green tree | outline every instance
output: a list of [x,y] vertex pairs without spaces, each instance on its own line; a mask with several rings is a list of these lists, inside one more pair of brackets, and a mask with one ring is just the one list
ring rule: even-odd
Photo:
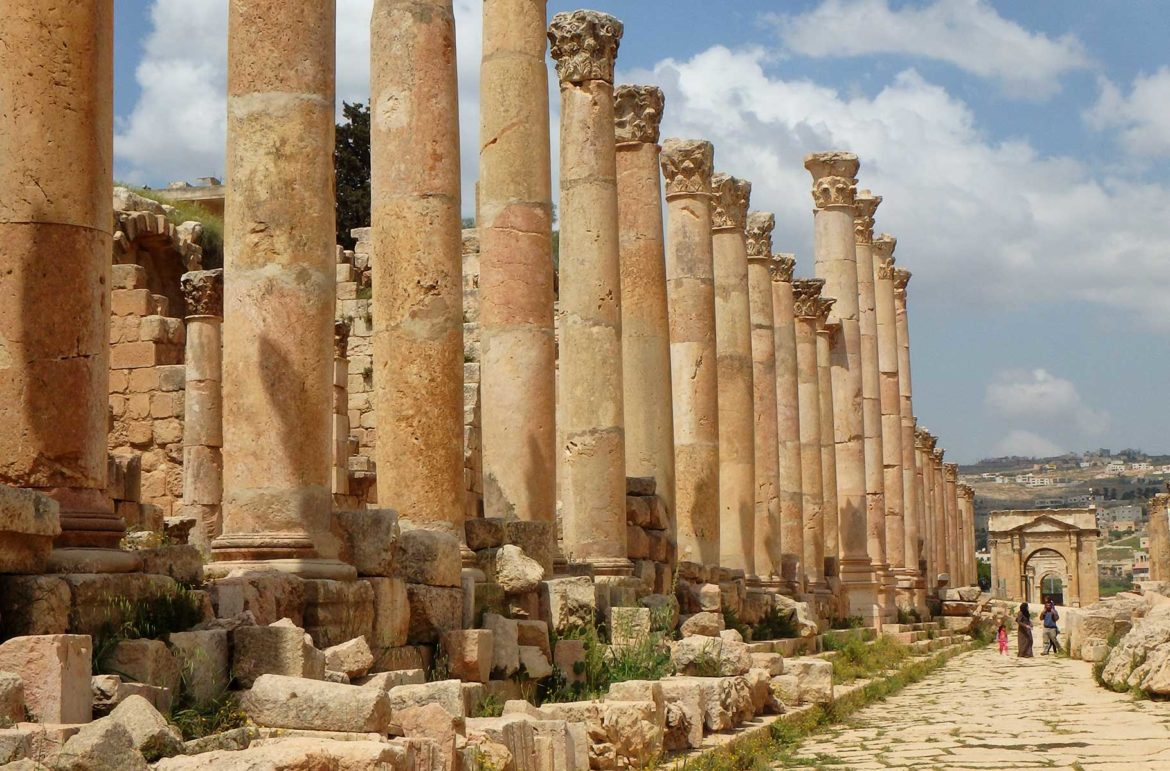
[[337,125],[335,145],[337,243],[348,249],[354,248],[355,240],[350,233],[355,228],[367,227],[370,223],[371,213],[370,171],[371,165],[370,142],[370,113],[367,105],[360,103],[343,103],[343,122]]

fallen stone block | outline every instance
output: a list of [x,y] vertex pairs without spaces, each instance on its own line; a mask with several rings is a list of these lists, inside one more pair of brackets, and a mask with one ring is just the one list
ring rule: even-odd
[[300,678],[323,679],[325,670],[324,655],[314,647],[304,630],[294,626],[273,626],[241,627],[232,633],[232,673],[241,687],[248,688],[262,675],[269,674]]
[[492,644],[491,673],[500,678],[509,677],[518,671],[520,664],[519,637],[518,623],[514,620],[495,614],[485,613],[483,617],[483,626],[492,632]]
[[732,676],[744,674],[751,668],[751,659],[746,644],[713,637],[693,636],[671,643],[671,655],[675,670],[681,674],[703,676]]
[[519,594],[531,592],[537,589],[545,576],[545,571],[541,564],[528,556],[520,547],[510,544],[504,544],[495,555],[495,580],[509,594]]
[[135,748],[150,762],[166,757],[182,754],[184,748],[181,735],[177,729],[169,725],[166,720],[152,704],[140,696],[129,696],[114,708],[108,718],[122,725],[129,732]]
[[14,573],[35,574],[45,572],[54,538],[61,533],[58,502],[41,493],[30,490],[5,486],[0,486],[0,573]]
[[459,587],[461,570],[460,544],[457,538],[449,533],[420,529],[403,529],[397,540],[395,554],[397,575],[410,584],[426,585],[432,587]]
[[806,704],[822,704],[829,703],[833,700],[832,663],[823,659],[809,658],[797,658],[785,661],[785,673],[795,676],[799,683],[799,694],[800,702]]
[[364,579],[372,587],[373,597],[373,615],[371,635],[368,639],[371,650],[377,655],[382,650],[406,645],[408,640],[410,617],[410,609],[406,583],[399,578],[376,577]]
[[34,720],[46,723],[85,723],[90,721],[92,709],[91,672],[91,640],[86,635],[44,635],[12,638],[0,645],[0,670],[18,675],[23,682],[25,704]]
[[137,555],[143,560],[143,573],[167,576],[184,585],[200,585],[203,580],[203,558],[197,547],[188,545],[167,545],[151,548],[138,550]]
[[321,579],[305,580],[305,590],[304,629],[310,634],[318,648],[323,649],[338,645],[358,637],[367,637],[372,633],[374,620],[374,596],[372,586],[364,581],[340,581]]
[[153,767],[158,771],[290,771],[316,771],[320,769],[344,769],[348,771],[381,771],[385,769],[430,769],[431,754],[418,746],[402,742],[346,741],[316,738],[291,737],[283,739],[262,740],[243,750],[220,750],[198,755],[192,755],[164,759]]
[[494,653],[494,632],[490,629],[471,629],[467,630],[453,630],[442,633],[441,648],[447,659],[452,676],[464,681],[479,683],[486,682],[490,676]]
[[374,658],[364,637],[358,637],[343,643],[331,647],[324,650],[326,669],[338,672],[344,673],[348,679],[360,677],[366,674],[374,664]]
[[406,645],[397,647],[382,649],[375,651],[374,672],[391,672],[403,670],[429,670],[433,661],[433,648],[425,645]]
[[197,706],[205,706],[218,700],[228,688],[230,681],[230,670],[229,633],[224,630],[173,632],[168,637],[168,642],[183,675],[184,695]]
[[69,618],[72,600],[69,584],[61,577],[49,575],[11,575],[0,577],[0,638],[5,639],[13,637],[64,634],[69,631]]
[[351,682],[355,685],[366,687],[373,687],[388,691],[397,686],[422,684],[426,683],[426,672],[422,669],[402,670],[381,672],[357,678]]
[[394,710],[394,722],[400,727],[405,737],[412,739],[417,738],[428,739],[436,743],[441,764],[432,771],[449,771],[455,767],[456,736],[462,729],[462,720],[458,719],[437,703],[429,703],[420,706]]
[[391,704],[389,696],[381,689],[338,684],[279,675],[266,674],[260,676],[241,700],[241,708],[256,725],[275,728],[302,729],[351,732],[374,732],[384,734],[389,730],[391,719]]
[[397,512],[390,509],[365,509],[361,510],[337,512],[334,516],[341,543],[340,559],[355,567],[359,576],[391,577],[396,575],[395,559],[400,531]]
[[457,680],[445,680],[417,685],[405,685],[392,688],[389,692],[390,703],[394,712],[434,703],[440,705],[453,716],[462,719],[466,717],[461,682]]
[[540,647],[534,646],[526,646],[520,645],[518,649],[520,667],[530,680],[539,680],[551,675],[553,671],[551,664]]
[[133,639],[119,641],[103,658],[101,665],[105,670],[118,673],[123,680],[148,684],[168,689],[172,694],[178,694],[181,681],[181,671],[176,659],[163,641],[148,639]]
[[406,583],[410,612],[408,642],[417,645],[437,643],[443,632],[461,628],[463,612],[462,589],[410,583]]
[[555,533],[555,524],[551,522],[509,519],[504,522],[505,535],[503,543],[517,546],[530,558],[540,564],[546,577],[553,575],[553,554],[556,540]]
[[724,628],[724,620],[721,614],[710,612],[702,612],[683,617],[680,632],[683,637],[699,636],[710,637],[719,637]]
[[136,747],[133,736],[125,726],[109,716],[82,726],[80,730],[66,741],[53,761],[54,768],[63,771],[77,769],[132,771],[146,771],[149,767],[146,760]]
[[540,648],[548,660],[553,660],[548,625],[545,621],[538,619],[534,620],[517,620],[518,640],[519,645],[535,646]]
[[[0,729],[0,767],[8,771],[23,771],[23,769],[42,769],[46,767],[28,759],[33,756],[32,730],[10,727]],[[17,765],[23,762],[27,764],[23,766]]]
[[4,671],[0,671],[0,726],[10,726],[25,719],[24,708],[24,688],[22,678],[16,673]]
[[241,572],[209,582],[208,586],[217,618],[232,618],[247,611],[251,612],[256,624],[267,625],[284,618],[288,618],[301,627],[304,623],[305,589],[304,580],[297,576],[276,571],[264,572]]
[[776,676],[784,674],[784,659],[780,654],[767,652],[751,652],[750,655],[753,669],[763,669],[767,671],[770,676]]
[[596,595],[592,580],[586,576],[575,576],[542,581],[541,596],[541,616],[548,620],[555,632],[562,633],[570,629],[591,626],[595,621],[597,606]]

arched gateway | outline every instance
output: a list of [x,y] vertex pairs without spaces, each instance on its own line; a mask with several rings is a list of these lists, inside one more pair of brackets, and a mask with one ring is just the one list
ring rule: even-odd
[[1087,605],[1098,600],[1096,513],[1094,509],[1058,509],[1054,510],[1013,510],[992,512],[989,521],[989,547],[991,552],[993,597],[1039,604],[1045,597],[1052,596],[1060,604],[1075,606]]

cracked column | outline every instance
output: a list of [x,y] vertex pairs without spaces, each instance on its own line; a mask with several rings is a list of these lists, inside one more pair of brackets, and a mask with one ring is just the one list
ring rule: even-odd
[[785,594],[795,595],[801,591],[800,566],[803,560],[803,494],[798,371],[795,329],[793,286],[794,256],[789,254],[773,255],[771,271],[775,356],[778,454],[778,472],[780,573]]
[[946,559],[949,572],[951,576],[951,586],[962,586],[962,529],[958,505],[957,484],[958,465],[953,463],[944,463],[943,468],[944,489],[943,498],[945,523]]
[[854,229],[857,157],[851,153],[829,152],[807,156],[804,164],[813,177],[815,274],[826,281],[824,293],[837,299],[830,320],[841,323],[841,342],[834,347],[832,373],[838,501],[841,581],[846,598],[846,615],[862,617],[867,625],[879,626],[882,614],[878,599],[879,579],[868,548],[876,533],[876,523],[871,527],[867,517],[863,417],[863,406],[856,247]]
[[371,222],[373,262],[373,357],[378,438],[376,456],[379,506],[396,509],[409,526],[444,532],[463,542],[463,366],[461,193],[455,24],[451,0],[376,0],[371,21]]
[[907,611],[914,607],[914,575],[916,571],[906,547],[906,517],[903,464],[903,430],[899,367],[900,350],[898,343],[896,313],[894,251],[897,241],[891,236],[883,234],[874,239],[872,249],[875,284],[875,307],[879,378],[884,479],[886,553],[892,577],[896,582],[898,607]]
[[862,190],[856,195],[855,228],[862,392],[863,441],[865,460],[865,481],[868,552],[874,565],[880,585],[879,600],[887,611],[893,604],[894,583],[887,545],[887,511],[885,487],[884,457],[878,352],[875,279],[875,264],[873,236],[874,216],[882,198],[874,195],[868,190]]
[[925,575],[921,567],[923,529],[916,450],[916,421],[913,410],[907,302],[907,288],[912,274],[907,270],[895,268],[893,276],[895,313],[900,424],[901,429],[902,474],[904,525],[904,548],[905,564],[914,583],[915,607],[925,614]]
[[334,143],[335,75],[335,3],[276,0],[235,0],[229,4],[229,49],[226,177],[224,338],[223,345],[224,469],[223,532],[211,545],[214,560],[207,572],[218,576],[239,568],[276,569],[312,578],[351,578],[356,571],[335,558],[339,547],[331,533],[331,435],[335,280]]
[[627,557],[625,508],[621,304],[613,69],[624,26],[615,18],[592,10],[554,15],[549,30],[552,57],[556,62],[561,94],[560,228],[560,396],[564,423],[562,487],[564,550],[571,560],[589,562],[597,575],[629,575],[634,568]]
[[711,229],[711,185],[714,152],[711,143],[700,140],[667,139],[662,148],[661,161],[667,205],[666,268],[669,316],[676,486],[675,516],[678,562],[707,566],[718,565],[720,549],[719,508],[719,401],[716,356],[714,283]]
[[[3,38],[11,43],[0,47],[0,220],[0,469],[0,485],[37,489],[59,501],[61,531],[55,546],[114,549],[126,530],[106,496],[109,333],[109,276],[112,248],[113,0],[77,3],[30,0],[6,6]],[[112,553],[74,552],[54,554],[55,569],[70,570],[71,559],[101,559],[101,570],[133,570],[140,562]]]
[[554,278],[551,251],[552,209],[548,79],[545,55],[547,44],[547,0],[485,0],[483,4],[483,53],[481,72],[478,222],[480,240],[481,436],[485,517],[553,523],[556,507],[555,343],[553,322]]
[[223,444],[222,363],[223,269],[185,273],[180,280],[186,306],[184,419],[183,430],[183,515],[197,519],[191,534],[191,542],[205,554],[210,550],[211,542],[222,532],[221,509],[223,489]]
[[750,579],[755,578],[755,459],[753,375],[745,229],[752,184],[726,174],[716,174],[713,179],[712,232],[714,263],[716,338],[718,369],[720,500],[720,566],[741,571]]
[[622,85],[615,90],[619,240],[621,258],[622,372],[638,374],[623,378],[626,475],[633,477],[653,477],[673,523],[675,489],[670,350],[660,164],[659,127],[664,107],[664,96],[658,87]]
[[833,301],[820,297],[825,283],[822,279],[799,279],[792,282],[795,345],[797,362],[799,429],[801,456],[802,524],[799,568],[807,592],[825,591],[824,482],[822,471],[822,455],[823,449],[821,403],[825,385],[821,383],[818,362],[818,337]]
[[748,295],[751,320],[751,342],[753,369],[755,484],[755,565],[757,574],[778,588],[782,573],[781,536],[778,478],[778,440],[776,342],[772,276],[774,263],[772,255],[772,232],[775,226],[775,216],[767,212],[751,212],[747,218]]

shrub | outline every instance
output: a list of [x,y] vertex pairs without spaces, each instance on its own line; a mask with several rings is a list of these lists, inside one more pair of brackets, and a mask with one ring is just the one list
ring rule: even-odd
[[765,614],[760,621],[752,630],[752,641],[762,641],[794,638],[799,636],[799,628],[796,622],[796,615],[794,610],[786,610],[776,607],[772,607]]
[[906,646],[888,637],[881,637],[868,644],[856,638],[851,639],[841,646],[832,659],[834,682],[843,683],[870,676],[898,665],[910,655]]
[[226,693],[219,699],[206,705],[198,707],[191,705],[181,706],[171,714],[171,722],[179,728],[185,741],[203,737],[241,727],[246,724],[247,717],[238,702],[238,694]]
[[864,619],[860,616],[850,616],[841,618],[835,618],[830,621],[830,629],[845,629],[864,628],[865,624]]
[[104,660],[120,641],[134,639],[164,639],[172,632],[186,631],[203,620],[203,608],[201,598],[193,592],[184,588],[178,588],[174,591],[136,600],[122,596],[107,598],[108,619],[93,637],[93,667],[95,673],[104,673]]

